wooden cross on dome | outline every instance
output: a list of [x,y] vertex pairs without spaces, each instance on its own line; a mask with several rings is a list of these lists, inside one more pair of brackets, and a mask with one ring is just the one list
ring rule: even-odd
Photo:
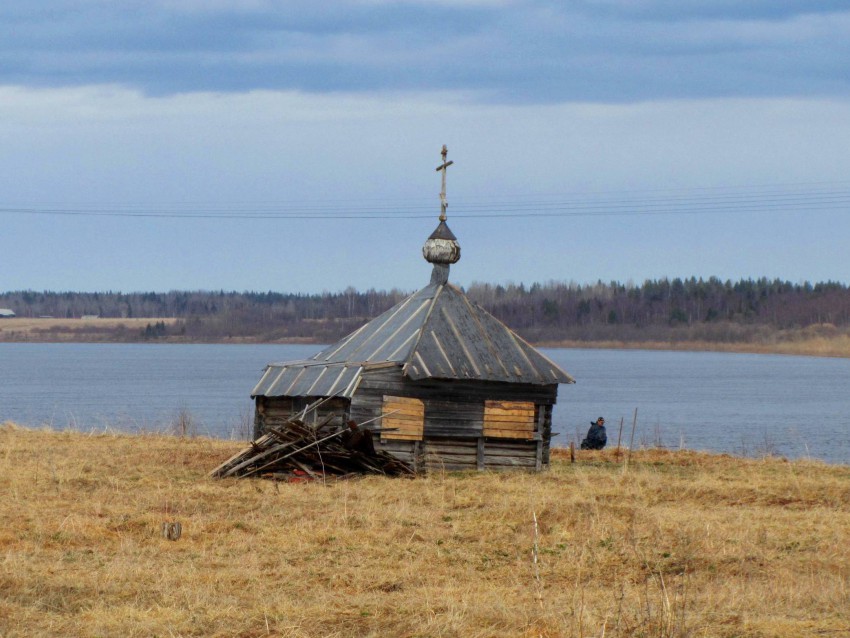
[[437,172],[442,171],[442,189],[440,194],[441,206],[441,213],[439,219],[442,223],[446,221],[446,212],[448,204],[446,197],[446,169],[453,164],[453,161],[446,161],[448,151],[446,145],[443,145],[441,153],[443,162],[440,167],[435,168]]

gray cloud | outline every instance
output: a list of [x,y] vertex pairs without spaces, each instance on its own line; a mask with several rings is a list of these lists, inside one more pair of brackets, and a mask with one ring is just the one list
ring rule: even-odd
[[540,2],[439,4],[422,2],[252,2],[236,3],[157,2],[29,2],[8,0],[0,10],[0,83],[34,86],[62,86],[115,83],[138,88],[151,95],[203,90],[227,92],[255,89],[293,89],[313,92],[397,90],[461,90],[477,92],[485,101],[534,103],[568,101],[628,102],[662,98],[847,95],[850,66],[850,12],[843,1],[682,2],[675,0],[636,3],[624,0],[596,2]]

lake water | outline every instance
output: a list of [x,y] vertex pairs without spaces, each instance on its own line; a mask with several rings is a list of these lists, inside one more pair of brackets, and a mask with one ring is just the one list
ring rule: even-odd
[[[850,463],[850,360],[764,355],[643,351],[547,349],[543,351],[577,379],[577,385],[561,386],[553,418],[556,446],[582,438],[591,420],[601,415],[606,419],[610,446],[616,444],[620,420],[624,420],[623,442],[628,445],[634,412],[638,408],[635,444],[718,451],[744,455],[779,454],[793,458],[807,456],[839,463]],[[189,411],[200,434],[241,438],[251,431],[252,407],[249,394],[267,362],[307,358],[322,348],[314,345],[43,344],[0,344],[0,423],[7,420],[26,425],[86,430],[169,431],[181,411]]]

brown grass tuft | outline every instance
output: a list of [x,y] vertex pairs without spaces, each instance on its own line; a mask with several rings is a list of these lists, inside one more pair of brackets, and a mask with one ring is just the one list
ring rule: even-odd
[[[634,454],[627,473],[611,452],[581,453],[577,464],[559,459],[543,474],[439,474],[411,481],[370,477],[324,485],[207,479],[206,473],[239,447],[238,443],[200,438],[87,434],[30,430],[2,425],[0,435],[0,636],[108,635],[135,636],[575,636],[781,636],[850,634],[850,468],[807,461],[753,460],[689,452],[640,451]],[[160,524],[171,520],[183,523],[183,537],[174,543],[161,538]],[[532,563],[533,512],[538,520],[539,582]]]

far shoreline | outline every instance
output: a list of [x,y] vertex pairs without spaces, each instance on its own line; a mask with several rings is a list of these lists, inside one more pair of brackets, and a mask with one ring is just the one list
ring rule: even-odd
[[692,341],[670,342],[653,341],[637,342],[611,341],[579,341],[571,340],[534,342],[535,347],[546,348],[624,350],[638,350],[727,353],[818,357],[825,358],[850,358],[850,338],[842,336],[830,339],[814,339],[773,343],[741,343]]
[[[239,335],[237,329],[229,336],[185,334],[177,318],[106,318],[94,317],[82,319],[34,318],[15,317],[0,320],[0,343],[136,343],[237,344],[324,345],[332,341],[324,341],[314,336],[275,335],[267,333],[260,335]],[[527,339],[534,347],[574,349],[639,350],[764,354],[834,358],[850,358],[850,332],[827,323],[815,326],[750,334],[750,340],[743,339],[727,341],[686,338],[690,335],[671,331],[670,338],[642,339],[637,334],[629,339],[610,339],[600,338],[592,340],[570,339]],[[332,337],[326,330],[321,336]]]
[[[850,338],[842,337],[830,339],[817,339],[767,344],[761,343],[742,343],[691,341],[666,342],[658,341],[587,341],[567,340],[530,342],[537,348],[615,350],[634,350],[684,352],[703,352],[816,357],[823,358],[850,358]],[[54,335],[50,338],[28,336],[23,338],[8,338],[0,332],[0,344],[28,343],[39,344],[143,344],[224,345],[314,345],[319,348],[327,343],[306,338],[299,338],[268,340],[249,337],[235,337],[222,339],[200,340],[175,337],[148,340],[140,339],[76,338],[80,335]]]

